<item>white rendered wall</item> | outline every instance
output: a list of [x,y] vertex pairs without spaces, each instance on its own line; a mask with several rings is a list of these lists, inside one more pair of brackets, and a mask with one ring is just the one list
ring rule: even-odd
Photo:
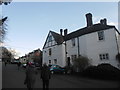
[[[79,37],[79,51],[80,55],[88,57],[90,59],[90,63],[93,65],[97,65],[103,63],[109,63],[116,67],[118,66],[118,63],[116,59],[116,54],[117,56],[118,50],[116,40],[116,35],[115,37],[116,32],[114,28],[112,29],[104,30],[105,40],[99,41],[98,38],[98,33],[96,32],[84,35]],[[78,43],[77,38],[75,38],[76,42],[76,46],[74,48],[72,45],[71,40],[69,40],[66,42],[67,44],[66,43],[67,47],[67,57],[71,57],[71,55],[78,55]],[[99,54],[104,54],[107,53],[109,54],[109,60],[103,60],[101,61],[99,57]]]
[[[92,63],[93,65],[97,65],[103,63],[108,63],[112,64],[112,65],[117,67],[118,62],[116,60],[116,56],[118,52],[118,50],[117,46],[115,33],[116,33],[114,29],[107,29],[109,30],[104,30],[105,40],[101,41],[98,40],[98,36],[97,32],[86,35],[86,39],[87,45],[86,43],[87,47],[87,55],[91,60],[92,58]],[[102,62],[99,58],[99,54],[105,54],[103,53],[108,53],[109,55],[109,60],[102,60]]]
[[[65,62],[65,48],[64,44],[60,44],[62,45],[57,45],[44,49],[43,50],[43,63],[47,62],[45,63],[49,64],[49,60],[51,60],[51,64],[54,64],[54,59],[57,59],[57,64],[63,67],[64,67],[66,63]],[[51,48],[52,52],[51,56],[49,56],[49,48]]]

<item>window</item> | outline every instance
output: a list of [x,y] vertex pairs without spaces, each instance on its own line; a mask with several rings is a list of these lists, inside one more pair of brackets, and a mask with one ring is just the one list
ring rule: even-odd
[[72,62],[73,61],[77,58],[77,55],[71,55]]
[[49,60],[49,64],[51,64],[51,60]]
[[51,42],[52,40],[52,36],[50,35],[48,39],[48,42]]
[[103,54],[99,54],[100,61],[101,60],[109,60],[109,54],[107,53]]
[[54,59],[54,64],[57,64],[57,59]]
[[72,44],[72,46],[75,46],[75,38],[71,40]]
[[100,40],[104,40],[104,31],[99,31],[98,34],[98,39]]
[[52,54],[51,47],[49,50],[49,56],[53,55]]

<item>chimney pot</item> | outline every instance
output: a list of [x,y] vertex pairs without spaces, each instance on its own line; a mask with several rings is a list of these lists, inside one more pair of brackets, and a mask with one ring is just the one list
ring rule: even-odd
[[107,19],[105,18],[103,19],[101,19],[100,22],[101,24],[106,25],[107,25]]
[[64,32],[64,36],[66,36],[68,32],[68,29],[65,29]]

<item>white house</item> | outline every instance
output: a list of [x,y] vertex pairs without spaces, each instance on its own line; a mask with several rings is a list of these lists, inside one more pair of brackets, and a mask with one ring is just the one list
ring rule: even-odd
[[119,52],[119,48],[120,42],[118,42],[119,33],[115,26],[107,25],[107,20],[105,19],[100,20],[100,23],[96,24],[93,24],[92,21],[92,14],[88,13],[87,15],[86,13],[87,26],[78,30],[75,31],[68,34],[67,31],[67,29],[64,30],[64,35],[62,35],[62,29],[60,29],[60,34],[56,33],[52,31],[50,31],[47,38],[43,48],[43,63],[45,62],[48,64],[57,64],[61,66],[64,66],[69,64],[72,63],[72,59],[73,60],[79,56],[81,55],[87,57],[91,60],[91,65],[97,65],[103,63],[108,63],[118,68],[120,68],[119,65],[120,65],[116,59],[116,56]]

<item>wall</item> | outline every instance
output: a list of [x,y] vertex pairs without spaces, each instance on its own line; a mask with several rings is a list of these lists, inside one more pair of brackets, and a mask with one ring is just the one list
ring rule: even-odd
[[52,51],[52,54],[53,55],[49,56],[49,48],[47,48],[43,49],[43,63],[47,62],[46,63],[48,64],[50,59],[52,61],[51,64],[54,64],[54,59],[57,59],[57,64],[63,67],[65,66],[65,45],[63,44],[60,45],[57,45],[50,47]]
[[[117,56],[118,50],[116,40],[116,31],[113,27],[112,29],[104,30],[105,40],[101,41],[98,40],[98,33],[96,32],[84,35],[79,37],[79,49],[80,55],[88,57],[90,60],[91,65],[97,65],[103,63],[109,63],[116,67],[118,66],[118,63],[116,59],[116,54]],[[68,51],[67,57],[70,57],[71,59],[71,55],[77,55],[78,57],[78,43],[77,38],[75,38],[76,42],[76,46],[74,47],[72,47],[72,43],[71,40],[69,40],[65,43],[67,43],[67,53]],[[99,54],[105,54],[103,53],[108,53],[109,55],[109,60],[101,60],[100,61]]]
[[[116,30],[115,32],[114,28],[112,29],[104,30],[105,40],[101,41],[98,40],[98,36],[97,32],[86,35],[86,39],[87,51],[87,55],[91,60],[92,58],[92,64],[95,65],[102,63],[109,63],[117,67],[117,63],[118,64],[116,60],[116,56],[118,52],[116,40],[116,35],[115,37]],[[109,60],[102,60],[102,62],[99,58],[99,54],[103,54],[101,53],[109,53]]]

